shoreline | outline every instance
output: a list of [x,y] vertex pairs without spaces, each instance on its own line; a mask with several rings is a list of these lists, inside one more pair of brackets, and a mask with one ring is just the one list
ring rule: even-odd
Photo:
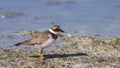
[[[45,68],[81,68],[79,67],[86,68],[91,68],[95,67],[100,68],[119,68],[120,64],[120,39],[118,38],[113,38],[111,39],[98,37],[86,36],[73,36],[67,35],[69,36],[61,37],[60,38],[61,40],[56,42],[55,47],[55,49],[53,50],[44,51],[45,56],[44,54],[45,60],[40,62],[39,57],[36,52],[37,51],[23,50],[17,48],[13,50],[8,50],[1,48],[0,49],[0,67],[11,68],[40,68],[38,67]],[[63,42],[65,44],[59,44],[59,43]],[[57,44],[58,42],[58,46]]]

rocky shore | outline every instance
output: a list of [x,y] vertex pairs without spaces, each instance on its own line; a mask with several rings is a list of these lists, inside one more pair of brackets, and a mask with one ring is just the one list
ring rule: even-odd
[[[40,62],[39,57],[36,51],[28,50],[23,50],[18,48],[12,49],[6,49],[0,48],[0,68],[120,68],[120,38],[114,38],[108,39],[110,38],[104,38],[97,36],[78,36],[66,35],[68,36],[60,37],[60,40],[56,42],[55,47],[55,49],[51,50],[45,50],[44,53],[45,60]],[[63,44],[60,44],[61,43]]]

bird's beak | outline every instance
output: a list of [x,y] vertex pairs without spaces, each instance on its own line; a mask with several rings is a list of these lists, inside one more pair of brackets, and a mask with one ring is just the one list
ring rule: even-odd
[[59,31],[64,33],[64,32],[61,28]]

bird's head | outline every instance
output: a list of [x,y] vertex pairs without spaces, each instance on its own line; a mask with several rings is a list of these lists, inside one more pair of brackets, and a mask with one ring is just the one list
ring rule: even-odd
[[59,25],[53,24],[49,29],[50,32],[54,34],[58,34],[59,32],[63,32],[64,34],[64,32]]

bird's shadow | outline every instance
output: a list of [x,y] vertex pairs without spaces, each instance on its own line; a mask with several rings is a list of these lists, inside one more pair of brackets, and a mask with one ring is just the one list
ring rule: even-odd
[[[50,55],[52,54],[46,55],[44,55],[44,59],[47,59],[58,58],[70,57],[79,56],[89,56],[87,54],[83,53],[78,53],[74,54],[54,54]],[[41,57],[37,55],[35,56],[28,56],[31,57],[36,58]]]

